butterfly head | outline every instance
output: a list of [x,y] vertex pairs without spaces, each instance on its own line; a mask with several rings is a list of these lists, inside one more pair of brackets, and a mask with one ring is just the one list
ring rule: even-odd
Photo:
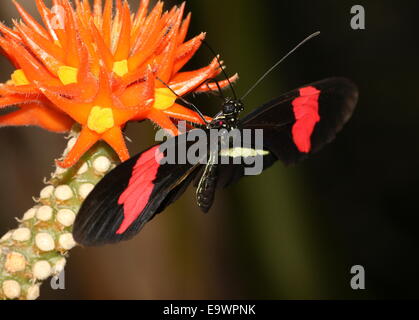
[[237,117],[244,109],[243,103],[239,100],[237,100],[230,98],[226,98],[222,108],[223,114],[223,115],[227,117],[230,116],[230,117],[233,116]]
[[235,128],[237,125],[239,115],[244,109],[243,103],[239,100],[231,99],[232,98],[227,98],[224,102],[222,108],[222,112],[221,116],[222,120],[222,127],[228,129]]

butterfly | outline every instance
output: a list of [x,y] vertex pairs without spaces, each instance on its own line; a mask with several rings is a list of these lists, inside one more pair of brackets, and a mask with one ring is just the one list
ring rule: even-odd
[[[216,189],[225,188],[240,179],[258,163],[262,166],[260,171],[265,170],[278,160],[288,164],[298,163],[319,150],[334,139],[336,135],[350,118],[356,106],[358,98],[358,89],[350,80],[343,78],[330,78],[297,88],[257,108],[245,117],[239,118],[244,108],[240,99],[226,98],[223,102],[221,110],[204,128],[197,128],[149,148],[116,167],[103,178],[85,200],[77,216],[73,231],[74,238],[80,245],[91,246],[108,244],[130,239],[142,229],[145,224],[179,198],[190,184],[196,186],[196,200],[199,207],[205,212],[209,210],[214,200]],[[197,149],[201,151],[194,161],[179,161],[180,154],[196,155]],[[235,136],[243,137],[248,136],[239,144],[232,141]],[[200,143],[191,137],[205,137],[206,144]],[[215,139],[210,139],[213,131],[219,132]],[[176,161],[167,161],[173,157]]]

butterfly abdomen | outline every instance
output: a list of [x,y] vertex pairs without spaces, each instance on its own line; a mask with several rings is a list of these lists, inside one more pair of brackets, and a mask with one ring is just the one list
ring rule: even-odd
[[208,212],[211,207],[213,203],[218,179],[217,166],[213,161],[214,156],[210,156],[209,162],[206,166],[203,174],[201,178],[196,191],[196,195],[197,203],[203,212]]

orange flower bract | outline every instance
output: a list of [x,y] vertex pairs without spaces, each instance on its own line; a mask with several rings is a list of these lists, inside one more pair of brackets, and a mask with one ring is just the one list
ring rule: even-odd
[[[0,126],[12,126],[35,125],[54,132],[68,132],[74,123],[79,123],[82,128],[76,143],[59,165],[64,168],[73,166],[87,150],[99,140],[104,140],[113,148],[122,161],[128,160],[129,156],[122,132],[127,122],[148,119],[174,134],[179,134],[175,123],[178,119],[201,125],[203,120],[193,111],[176,103],[176,97],[166,84],[180,96],[193,92],[215,91],[216,85],[208,82],[220,73],[220,66],[215,58],[209,66],[195,71],[179,72],[196,52],[205,36],[204,32],[185,42],[191,14],[184,19],[184,4],[163,13],[163,3],[159,1],[149,13],[147,0],[142,0],[137,12],[133,15],[126,1],[117,0],[114,9],[114,0],[108,0],[103,4],[101,0],[95,0],[92,8],[87,0],[75,2],[74,8],[68,0],[53,0],[53,8],[47,8],[42,0],[35,0],[44,25],[30,16],[18,3],[14,2],[22,18],[20,22],[14,21],[14,27],[10,28],[0,23],[0,50],[16,67],[8,82],[0,85],[0,108],[16,105],[19,109],[0,117]],[[221,87],[228,86],[228,80],[218,82]]]

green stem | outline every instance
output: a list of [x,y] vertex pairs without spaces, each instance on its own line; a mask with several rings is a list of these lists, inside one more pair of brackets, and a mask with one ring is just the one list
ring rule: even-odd
[[[58,167],[40,194],[39,198],[34,199],[35,203],[34,207],[28,210],[20,220],[17,228],[6,233],[0,240],[0,299],[35,299],[39,297],[39,288],[42,282],[53,276],[58,275],[64,268],[68,255],[68,251],[76,245],[72,236],[72,226],[76,215],[84,199],[91,190],[101,179],[118,161],[117,157],[110,147],[104,143],[100,142],[87,152],[75,166],[66,170]],[[77,135],[77,131],[72,131],[65,154],[74,143]]]

